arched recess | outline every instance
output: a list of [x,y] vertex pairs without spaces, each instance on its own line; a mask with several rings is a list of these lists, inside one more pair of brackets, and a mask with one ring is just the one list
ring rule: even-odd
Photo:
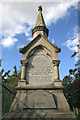
[[28,54],[26,59],[28,60],[31,56],[35,54],[36,50],[41,49],[45,50],[46,55],[50,56],[52,60],[52,58],[51,53],[49,49],[44,46],[40,45],[37,46],[31,50]]
[[27,63],[26,74],[26,82],[29,84],[38,84],[36,85],[40,84],[38,85],[43,84],[48,84],[53,83],[54,79],[54,71],[52,63],[52,59],[51,56],[50,51],[43,46],[40,45],[31,50],[27,57],[28,65]]

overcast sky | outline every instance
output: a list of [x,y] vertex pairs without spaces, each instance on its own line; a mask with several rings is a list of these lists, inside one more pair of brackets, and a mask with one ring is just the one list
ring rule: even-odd
[[[74,68],[76,66],[74,66],[77,59],[77,57],[75,58],[70,58],[70,57],[75,50],[77,51],[77,47],[76,46],[78,42],[78,1],[80,0],[73,0],[66,2],[64,0],[61,2],[59,2],[59,0],[55,2],[49,2],[46,0],[47,2],[31,2],[33,1],[27,2],[29,1],[24,0],[24,2],[21,2],[18,0],[15,3],[14,1],[10,2],[9,1],[7,2],[0,2],[0,58],[4,59],[3,60],[2,66],[5,70],[6,71],[10,69],[12,71],[13,66],[16,65],[19,69],[21,57],[22,56],[20,52],[19,54],[19,48],[23,47],[26,43],[29,43],[32,39],[32,28],[34,27],[38,13],[38,6],[41,5],[42,5],[43,10],[43,14],[46,25],[49,30],[49,36],[48,38],[50,42],[54,43],[59,47],[60,47],[62,51],[59,54],[59,58],[61,62],[60,65],[59,69],[60,71],[60,79],[62,80],[63,77],[69,73],[70,72],[68,72],[70,68]],[[2,54],[1,52],[2,50]]]

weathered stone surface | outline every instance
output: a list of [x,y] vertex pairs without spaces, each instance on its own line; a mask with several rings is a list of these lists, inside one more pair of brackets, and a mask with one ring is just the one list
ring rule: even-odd
[[27,99],[26,103],[27,103],[26,107],[29,108],[49,108],[47,109],[52,108],[57,108],[56,104],[54,103],[56,102],[54,97],[56,97],[54,95],[49,93],[49,92],[42,90],[38,90],[31,92],[28,96],[27,94]]
[[33,84],[37,83],[38,84],[42,83],[45,84],[43,83],[47,84],[52,83],[54,80],[54,75],[53,71],[52,62],[51,58],[47,55],[46,54],[44,50],[42,49],[37,49],[34,55],[33,55],[29,58],[29,62],[27,67],[26,76],[27,83]]
[[58,110],[53,110],[55,109],[51,110],[47,110],[41,109],[40,110],[36,109],[37,110],[33,109],[29,110],[25,109],[19,109],[21,110],[17,110],[13,112],[13,111],[10,112],[6,114],[4,118],[2,119],[4,120],[8,119],[6,120],[76,120],[75,115],[73,115],[73,113],[69,111],[70,112],[62,112]]
[[[15,111],[17,109],[21,109],[26,108],[24,109],[31,108],[36,108],[40,109],[42,108],[51,109],[55,109],[55,108],[61,111],[70,111],[69,105],[68,104],[63,93],[63,90],[58,90],[60,89],[54,90],[55,89],[51,90],[45,90],[41,89],[43,90],[37,89],[39,90],[32,90],[34,89],[30,90],[29,89],[27,90],[18,90],[14,100],[11,106],[10,112],[11,111]],[[42,105],[44,102],[45,100],[45,104],[43,105]],[[44,96],[45,95],[47,96]]]

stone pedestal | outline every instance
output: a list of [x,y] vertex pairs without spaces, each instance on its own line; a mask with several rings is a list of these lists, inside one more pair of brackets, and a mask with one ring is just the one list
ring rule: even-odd
[[6,117],[2,119],[5,120],[76,120],[75,115],[74,117],[73,113],[69,112],[60,112],[57,110],[47,110],[47,111],[42,109],[38,110],[33,110],[35,109],[31,110],[22,109],[18,110],[14,111],[16,112],[10,112],[6,115],[8,116],[4,116]]
[[29,86],[21,87],[17,87],[17,93],[15,98],[11,106],[10,112],[5,115],[3,119],[4,120],[6,120],[6,118],[11,120],[15,119],[18,120],[25,120],[23,119],[30,120],[48,120],[46,119],[55,120],[76,120],[76,118],[70,110],[69,106],[63,94],[63,91],[61,87],[59,89],[59,87],[57,88],[50,85],[50,86],[43,87],[39,86],[41,87]]

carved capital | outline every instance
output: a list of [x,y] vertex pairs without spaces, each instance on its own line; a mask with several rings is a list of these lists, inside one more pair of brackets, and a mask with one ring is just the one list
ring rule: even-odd
[[20,61],[22,65],[22,66],[26,66],[28,62],[27,60],[20,60]]
[[60,60],[53,60],[52,62],[54,65],[55,66],[59,66]]

